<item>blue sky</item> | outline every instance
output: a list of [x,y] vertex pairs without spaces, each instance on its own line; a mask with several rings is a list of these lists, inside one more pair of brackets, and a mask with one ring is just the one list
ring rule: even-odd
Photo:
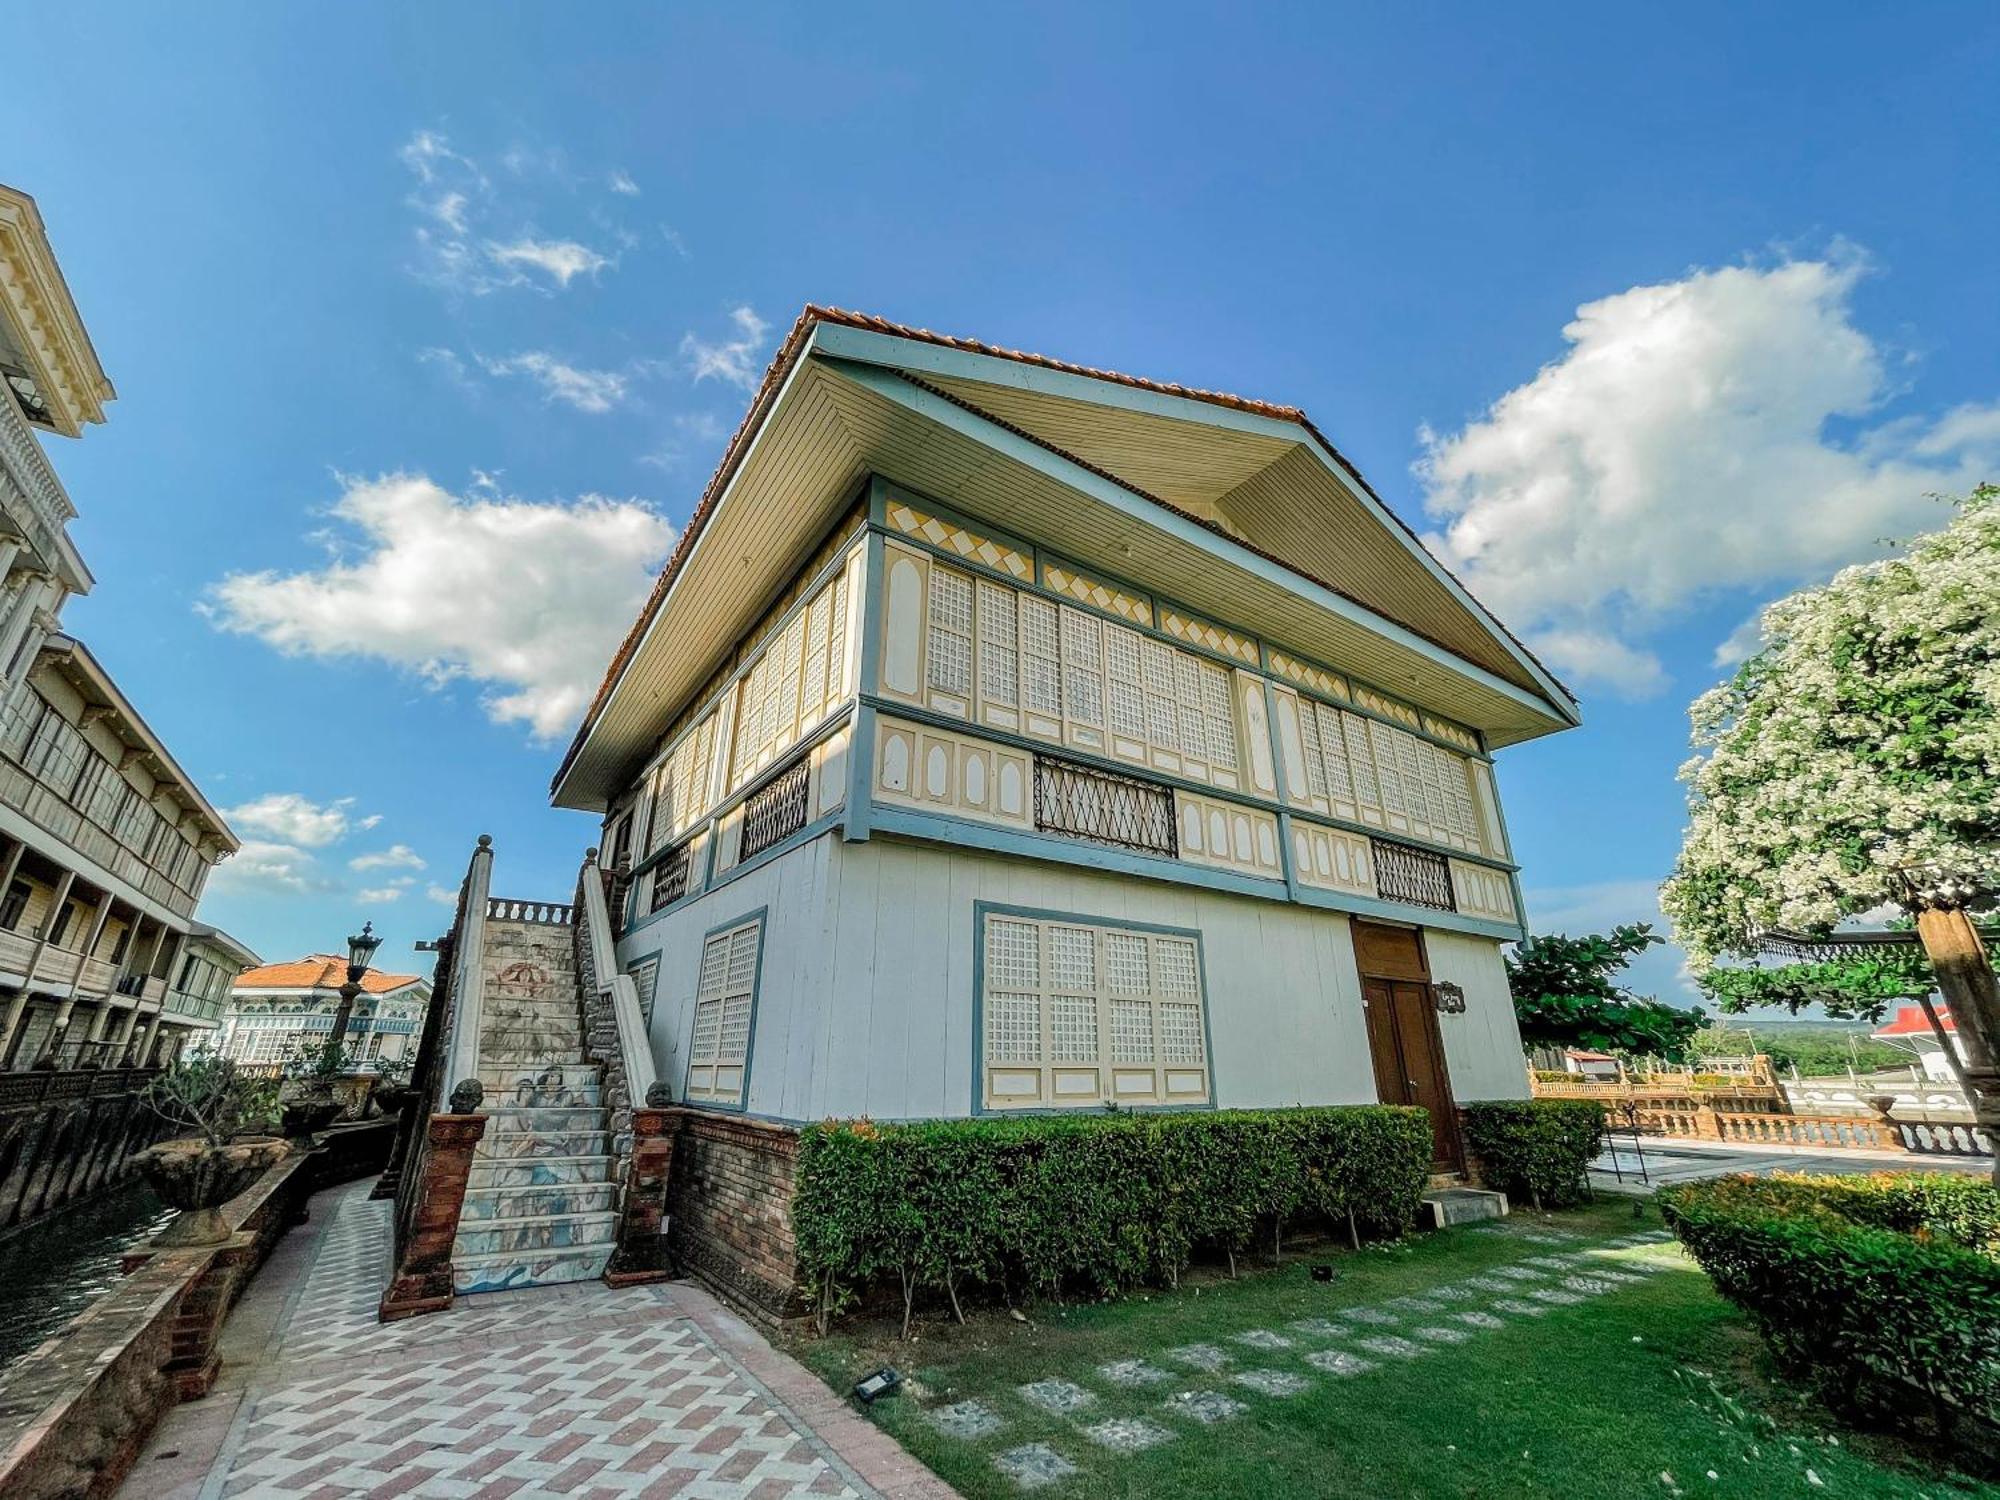
[[[1995,73],[2000,20],[1987,6],[1581,8],[1177,8],[285,6],[48,7],[15,33],[0,116],[7,180],[34,193],[118,395],[107,426],[52,446],[99,589],[67,613],[247,840],[204,911],[274,958],[334,944],[365,915],[391,936],[385,963],[440,929],[474,835],[495,834],[505,893],[563,896],[595,825],[544,799],[561,740],[786,325],[812,299],[1132,372],[1303,405],[1377,487],[1581,692],[1587,727],[1502,756],[1501,779],[1537,928],[1644,918],[1677,846],[1686,706],[1757,605],[1937,516],[1924,494],[2000,470]],[[1642,978],[1672,996],[1676,961],[1659,954]]]

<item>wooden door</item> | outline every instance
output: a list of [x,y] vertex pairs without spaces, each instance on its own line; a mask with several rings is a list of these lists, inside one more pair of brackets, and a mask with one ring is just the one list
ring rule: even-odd
[[1431,1117],[1435,1163],[1440,1169],[1459,1170],[1463,1159],[1453,1100],[1426,962],[1416,932],[1356,922],[1355,945],[1361,976],[1368,1037],[1379,1098],[1384,1102],[1424,1107]]

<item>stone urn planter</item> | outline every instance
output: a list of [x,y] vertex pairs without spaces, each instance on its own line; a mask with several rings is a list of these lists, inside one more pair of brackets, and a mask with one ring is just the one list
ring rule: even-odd
[[287,1142],[266,1136],[241,1139],[219,1146],[196,1137],[165,1141],[138,1153],[138,1162],[150,1186],[165,1203],[181,1212],[152,1239],[154,1246],[203,1246],[225,1242],[231,1234],[219,1208],[287,1155]]
[[307,1085],[281,1097],[280,1104],[281,1129],[285,1138],[301,1150],[309,1150],[318,1144],[317,1135],[340,1116],[346,1106],[328,1087]]

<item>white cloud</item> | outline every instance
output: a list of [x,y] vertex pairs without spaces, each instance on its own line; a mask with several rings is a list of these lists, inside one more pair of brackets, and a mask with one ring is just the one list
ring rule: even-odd
[[376,904],[392,902],[400,899],[404,892],[402,887],[394,885],[380,887],[364,887],[356,891],[356,897],[361,903]]
[[341,838],[357,825],[348,811],[354,799],[348,798],[321,805],[296,792],[271,793],[224,811],[225,819],[240,827],[272,835],[285,843],[313,848],[322,847]]
[[625,196],[639,197],[641,189],[630,175],[621,169],[613,169],[608,175],[608,185],[613,192]]
[[239,851],[218,865],[211,882],[211,888],[243,892],[281,890],[299,894],[328,892],[335,887],[320,872],[313,856],[305,850],[289,844],[265,840],[245,839]]
[[541,351],[529,351],[503,359],[480,358],[480,365],[493,376],[526,375],[540,384],[546,401],[561,401],[583,412],[604,413],[623,403],[628,393],[628,377],[613,371],[580,369]]
[[697,382],[710,378],[718,378],[747,390],[754,390],[759,377],[758,358],[769,325],[746,304],[731,310],[729,317],[735,331],[735,337],[711,343],[702,339],[691,331],[685,334],[680,346],[680,352]]
[[535,270],[545,275],[558,286],[566,289],[575,276],[595,273],[613,263],[610,259],[573,240],[547,240],[524,236],[507,243],[490,242],[484,247],[490,259],[503,268]]
[[[481,296],[506,288],[532,286],[565,290],[578,275],[594,275],[615,261],[571,237],[545,237],[531,228],[529,207],[516,200],[530,188],[515,181],[503,195],[477,159],[455,149],[443,133],[420,129],[399,149],[398,156],[415,180],[406,201],[417,217],[413,233],[417,248],[416,275],[455,294]],[[538,152],[518,147],[502,156],[502,166],[517,179],[535,168],[569,183],[559,151]]]
[[494,721],[527,723],[538,738],[555,738],[579,716],[674,538],[672,526],[641,502],[590,497],[568,504],[452,494],[422,475],[400,473],[347,481],[332,514],[359,532],[364,546],[353,558],[338,555],[318,570],[232,574],[213,586],[203,608],[221,628],[257,636],[285,653],[331,658],[365,657],[403,667],[436,686],[463,676],[486,686],[484,706]]
[[1714,650],[1710,664],[1718,668],[1734,669],[1763,647],[1764,633],[1762,626],[1762,612],[1761,608],[1739,624]]
[[458,889],[441,885],[436,883],[432,883],[427,886],[425,894],[428,899],[447,907],[456,908],[459,897]]
[[1963,406],[1941,417],[1880,420],[1843,439],[1829,425],[1867,423],[1897,391],[1888,353],[1852,322],[1850,295],[1867,268],[1859,255],[1842,248],[1822,259],[1694,271],[1676,282],[1633,288],[1582,306],[1563,333],[1569,349],[1453,435],[1421,434],[1427,451],[1417,467],[1442,534],[1427,539],[1480,597],[1563,671],[1637,694],[1661,687],[1666,676],[1645,641],[1678,611],[1711,591],[1786,587],[1881,551],[1881,540],[1937,523],[1929,492],[1966,490],[2000,461],[2000,404]]
[[427,868],[427,862],[405,843],[394,843],[387,849],[357,856],[349,860],[349,868],[357,872],[375,869],[408,869],[421,870]]

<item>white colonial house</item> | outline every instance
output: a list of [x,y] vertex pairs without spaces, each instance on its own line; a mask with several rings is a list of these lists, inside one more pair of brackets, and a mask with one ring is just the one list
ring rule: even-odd
[[[243,1063],[276,1065],[291,1060],[305,1043],[324,1044],[330,1037],[347,971],[346,956],[313,953],[298,960],[259,965],[234,975],[218,1044],[223,1055]],[[372,968],[364,972],[345,1037],[345,1047],[358,1071],[375,1071],[384,1063],[404,1064],[412,1057],[431,993],[430,983],[421,976],[387,973]]]
[[226,823],[97,657],[61,627],[64,604],[95,584],[67,529],[77,512],[43,449],[44,439],[77,439],[116,395],[100,364],[30,196],[0,184],[0,1070],[158,1063],[216,1026],[215,1010],[176,986],[199,933],[194,913],[211,869],[240,846]]
[[1440,1163],[1460,1159],[1452,1103],[1526,1093],[1500,945],[1521,934],[1518,881],[1494,780],[1493,752],[1578,723],[1572,696],[1439,564],[1300,411],[1061,363],[812,307],[790,333],[553,780],[555,803],[604,814],[606,863],[619,868],[617,960],[636,982],[658,1072],[677,1100],[777,1121],[1404,1101],[1432,1108]]

